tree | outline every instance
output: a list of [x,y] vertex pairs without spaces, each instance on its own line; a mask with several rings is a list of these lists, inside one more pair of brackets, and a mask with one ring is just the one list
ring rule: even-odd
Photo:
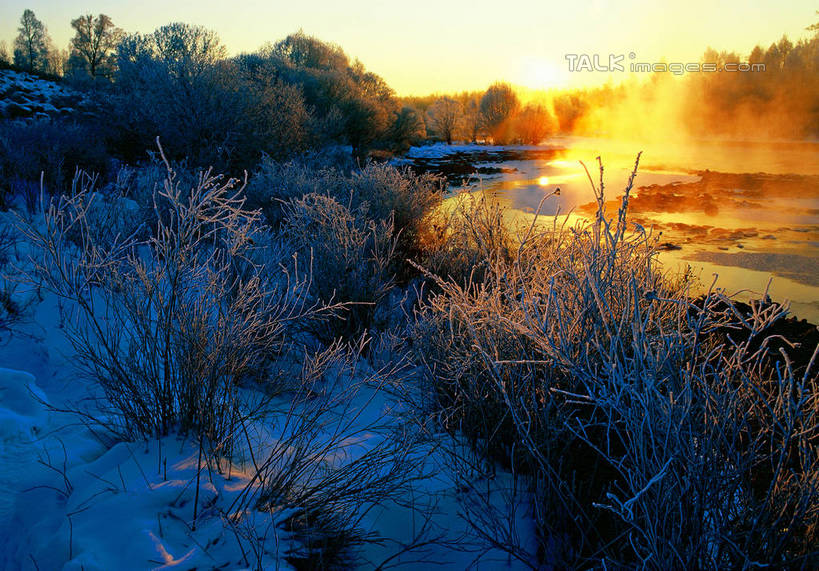
[[451,97],[445,96],[437,99],[430,108],[428,112],[429,125],[437,136],[449,144],[451,144],[454,137],[460,132],[463,121],[463,109],[461,103]]
[[480,113],[485,127],[496,142],[503,144],[509,140],[511,132],[510,121],[518,111],[520,104],[517,96],[511,86],[505,83],[495,83],[487,89],[480,102]]
[[74,52],[81,57],[87,67],[89,75],[93,78],[99,75],[108,76],[112,73],[113,61],[113,55],[117,47],[124,37],[124,32],[119,28],[115,27],[110,17],[104,14],[100,14],[96,17],[88,13],[71,21],[71,25],[75,31],[75,35],[71,42],[71,46]]
[[134,34],[123,38],[117,49],[116,96],[112,97],[109,121],[117,135],[117,151],[129,158],[140,156],[158,134],[161,138],[167,154],[175,159],[188,157],[193,164],[224,169],[235,146],[235,119],[240,111],[241,95],[234,71],[222,61],[224,52],[215,33],[202,28],[179,23],[173,23],[162,27],[147,35]]
[[242,94],[239,109],[236,114],[234,130],[237,134],[236,148],[231,158],[236,165],[245,168],[252,168],[258,161],[262,152],[276,160],[287,160],[307,147],[307,125],[310,119],[301,90],[297,85],[290,85],[269,76],[252,77],[240,70],[240,90]]
[[463,110],[463,122],[465,134],[470,141],[475,143],[482,128],[482,120],[480,112],[480,101],[481,93],[465,92],[457,96]]
[[277,160],[287,160],[310,145],[311,114],[299,85],[285,82],[278,74],[278,62],[255,55],[223,60],[225,52],[216,34],[203,28],[181,24],[169,24],[147,35],[128,35],[118,44],[116,77],[107,116],[117,153],[131,160],[139,158],[159,134],[166,154],[173,159],[187,158],[190,164],[238,173],[255,165],[263,152]]
[[407,134],[417,130],[412,117],[400,109],[393,91],[381,77],[369,71],[358,61],[352,63],[341,48],[307,35],[300,31],[274,44],[265,46],[251,58],[243,58],[255,68],[266,65],[282,82],[299,86],[306,106],[310,109],[312,138],[315,143],[345,142],[352,146],[354,156],[363,161],[372,148],[386,149],[406,146]]
[[154,57],[167,66],[168,70],[178,79],[187,80],[199,75],[227,56],[227,52],[216,33],[201,26],[177,22],[160,27],[152,34],[151,39]]
[[44,71],[59,76],[63,76],[69,61],[69,55],[66,49],[61,49],[63,50],[49,48],[46,60],[46,64],[44,67]]
[[383,109],[375,99],[360,96],[356,91],[353,85],[345,98],[338,104],[344,118],[344,135],[347,141],[351,145],[354,157],[359,161],[363,162],[371,145],[381,137],[389,126]]
[[555,131],[556,126],[556,122],[550,111],[541,105],[527,104],[515,118],[515,132],[517,137],[522,143],[536,145],[540,144],[546,137]]
[[[563,133],[571,133],[583,117],[589,112],[590,106],[583,92],[568,92],[557,95],[554,99],[553,104],[556,117],[558,121],[558,130]],[[707,74],[699,74],[700,79],[711,77]]]
[[765,52],[758,44],[753,49],[749,55],[748,60],[749,63],[759,63],[763,61]]
[[[810,25],[811,26],[806,27],[806,30],[815,32],[815,33],[819,34],[819,21],[815,23]],[[816,15],[819,16],[819,11],[816,11]]]
[[127,88],[129,82],[135,82],[140,74],[147,67],[151,67],[154,62],[154,50],[150,35],[134,34],[126,35],[118,45],[116,56],[116,80],[119,85]]
[[14,42],[14,63],[19,66],[31,72],[36,71],[44,71],[47,67],[50,39],[43,23],[37,19],[32,9],[25,9],[20,21],[19,33]]
[[327,43],[299,31],[276,43],[270,51],[278,57],[296,67],[325,70],[346,71],[349,67],[349,59],[339,46]]
[[0,64],[10,64],[11,60],[6,45],[5,41],[0,41]]
[[765,54],[764,61],[766,65],[766,71],[781,71],[784,67],[786,59],[793,48],[793,45],[784,34],[778,43],[772,43]]
[[365,157],[367,151],[377,142],[383,143],[388,136],[390,127],[398,108],[393,91],[381,77],[374,73],[368,72],[361,62],[357,61],[348,71],[350,91],[344,97],[349,98],[345,106],[349,113],[345,131],[349,142],[353,148],[354,155],[362,161]]
[[395,125],[395,121],[409,119],[408,115],[402,116],[393,91],[380,76],[366,70],[358,60],[352,63],[340,47],[299,32],[259,51],[259,58],[268,60],[277,70],[278,77],[285,82],[300,86],[306,104],[311,110],[312,122],[318,138],[328,142],[332,140],[344,141],[353,147],[353,154],[363,161],[374,146],[388,147],[396,142],[390,138],[395,131],[392,126],[399,127],[399,131],[408,125]]
[[404,106],[400,110],[395,112],[394,120],[387,134],[387,138],[391,143],[391,149],[395,152],[405,152],[409,150],[410,146],[423,140],[426,135],[425,124],[417,110],[409,106]]

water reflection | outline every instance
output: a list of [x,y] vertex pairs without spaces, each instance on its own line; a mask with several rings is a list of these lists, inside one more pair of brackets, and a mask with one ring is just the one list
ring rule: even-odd
[[[816,160],[819,143],[765,144],[708,143],[695,148],[672,144],[664,152],[646,152],[637,176],[630,205],[631,221],[659,232],[666,250],[660,258],[671,272],[689,263],[707,286],[711,284],[713,274],[719,274],[719,286],[743,299],[760,296],[773,275],[770,293],[777,300],[791,299],[793,314],[819,323],[819,164]],[[555,216],[569,216],[569,222],[594,215],[594,196],[588,177],[578,160],[585,160],[594,181],[598,182],[599,170],[594,158],[602,155],[608,214],[613,216],[634,164],[634,146],[626,143],[585,139],[566,142],[574,144],[552,158],[519,159],[481,164],[494,174],[472,179],[465,185],[454,189],[481,193],[505,206],[510,223],[529,222],[543,197],[559,186],[561,195],[549,198],[541,208],[542,222],[552,225]]]

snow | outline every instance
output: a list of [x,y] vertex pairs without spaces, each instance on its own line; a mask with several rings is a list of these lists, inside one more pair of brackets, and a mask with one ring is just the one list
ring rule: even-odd
[[34,376],[26,372],[0,368],[0,440],[5,442],[20,439],[31,439],[45,425],[47,397],[44,392],[37,386]]
[[[72,491],[65,508],[66,517],[50,545],[44,546],[47,553],[57,553],[68,560],[65,569],[105,569],[122,568],[123,562],[132,562],[135,568],[143,568],[148,564],[161,568],[239,568],[247,565],[238,546],[223,548],[234,543],[229,530],[219,513],[226,511],[250,480],[248,474],[234,472],[228,477],[218,472],[200,476],[199,509],[196,528],[191,525],[196,488],[197,451],[191,442],[178,442],[172,437],[146,444],[119,443],[95,460],[69,472],[69,479],[83,482],[81,487]],[[157,461],[164,453],[172,454],[165,470]],[[115,533],[104,533],[105,522],[117,522],[109,528]],[[263,561],[264,568],[274,566],[275,560]],[[272,514],[268,518],[272,524],[282,514]],[[277,525],[270,525],[271,533],[277,533]],[[74,538],[70,545],[63,541],[65,537]],[[284,538],[275,544],[285,546]],[[264,526],[259,526],[258,533],[264,533]]]
[[[31,302],[22,321],[0,337],[0,569],[291,569],[286,557],[304,549],[303,539],[287,531],[286,523],[301,507],[287,500],[261,508],[254,502],[236,501],[244,494],[257,498],[261,490],[247,451],[237,453],[234,464],[199,464],[198,443],[175,434],[140,442],[117,441],[99,427],[63,410],[101,395],[93,383],[82,376],[64,332],[65,305],[52,295],[21,286],[13,295]],[[320,386],[294,407],[294,394],[282,394],[269,403],[270,416],[247,427],[251,438],[258,440],[257,458],[275,450],[279,467],[297,461],[306,463],[300,479],[292,484],[294,495],[316,485],[320,491],[333,483],[327,475],[392,444],[397,434],[407,437],[406,459],[359,475],[361,485],[390,473],[401,481],[400,493],[378,500],[368,497],[366,485],[352,514],[362,531],[379,535],[380,541],[364,543],[355,553],[355,564],[362,569],[381,565],[424,570],[434,563],[449,568],[525,568],[502,551],[489,549],[477,539],[463,516],[483,506],[475,500],[486,497],[500,511],[509,511],[514,532],[527,545],[534,537],[527,496],[507,497],[509,474],[475,479],[456,470],[451,455],[457,443],[444,433],[416,435],[405,417],[411,407],[392,391],[378,385],[375,368],[360,358],[353,368],[327,371]],[[2,262],[4,273],[19,273],[29,251],[21,236],[9,259]],[[242,389],[248,402],[262,395],[253,386]],[[298,419],[315,420],[298,438]],[[328,405],[318,416],[312,416],[322,404]],[[415,541],[421,544],[410,550],[404,549]]]
[[[28,482],[29,486],[20,492],[18,509],[14,514],[14,531],[6,530],[6,538],[12,542],[4,551],[8,568],[36,560],[39,569],[81,569],[92,570],[162,568],[240,568],[248,566],[231,530],[222,516],[249,482],[249,474],[233,471],[229,475],[203,471],[200,480],[198,515],[194,530],[192,524],[193,507],[196,494],[197,451],[193,444],[171,437],[147,443],[119,443],[108,449],[89,440],[83,444],[76,434],[66,440],[66,456],[51,453],[41,464],[44,469]],[[286,514],[257,514],[255,519],[244,518],[242,525],[255,527],[254,534],[282,534],[275,522]],[[262,561],[263,568],[288,568],[286,563],[269,558]],[[270,538],[284,550],[289,546],[284,537]],[[85,448],[85,458],[70,457]]]
[[15,117],[30,118],[48,118],[89,108],[91,104],[90,99],[82,93],[64,84],[44,79],[28,73],[11,70],[0,70],[0,118],[8,114]]
[[430,145],[418,146],[411,147],[406,156],[409,159],[441,159],[451,155],[460,153],[464,154],[483,153],[497,153],[505,151],[532,151],[543,150],[549,146],[517,145],[490,145],[480,144],[458,143],[450,145],[443,143],[435,143]]

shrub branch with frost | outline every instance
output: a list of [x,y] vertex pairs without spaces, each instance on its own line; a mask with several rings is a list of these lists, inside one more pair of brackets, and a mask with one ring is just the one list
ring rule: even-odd
[[101,244],[90,218],[95,197],[87,186],[79,185],[76,193],[51,203],[45,211],[43,227],[28,225],[24,230],[38,251],[31,277],[73,305],[73,315],[65,327],[82,368],[101,385],[112,408],[108,424],[126,436],[148,437],[178,429],[202,435],[215,450],[229,451],[241,410],[236,387],[244,377],[252,376],[283,348],[289,326],[298,321],[316,316],[327,308],[306,304],[309,278],[281,267],[267,268],[251,260],[256,239],[262,242],[257,212],[245,211],[234,180],[225,180],[208,172],[201,173],[194,189],[182,189],[168,164],[167,178],[153,196],[156,224],[147,240],[120,234]]
[[599,208],[594,221],[571,228],[530,225],[508,256],[488,232],[472,233],[486,269],[482,280],[466,281],[434,277],[438,288],[419,312],[414,339],[417,355],[426,370],[435,417],[450,431],[464,434],[486,457],[510,467],[536,498],[532,505],[542,540],[537,552],[521,555],[522,545],[507,545],[510,552],[534,565],[611,565],[690,568],[747,567],[766,564],[805,565],[819,557],[819,400],[815,357],[796,371],[784,348],[773,351],[774,338],[765,332],[788,312],[786,307],[758,301],[745,316],[724,293],[712,289],[696,303],[690,297],[688,284],[663,275],[657,261],[657,239],[643,230],[629,231],[628,202],[637,164],[614,219],[604,209],[602,163],[599,183],[594,188]]
[[370,326],[376,307],[393,287],[391,270],[396,242],[392,218],[377,222],[368,218],[360,209],[351,210],[330,197],[312,193],[297,199],[293,199],[284,206],[285,221],[283,231],[302,261],[303,271],[309,271],[313,277],[309,290],[316,301],[328,304],[336,300],[346,304],[344,313],[330,324],[329,334],[319,335],[325,340],[333,340],[339,333],[348,337],[360,333]]

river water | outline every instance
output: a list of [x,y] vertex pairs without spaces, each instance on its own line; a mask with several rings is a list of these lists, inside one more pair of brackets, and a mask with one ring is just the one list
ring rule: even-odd
[[[544,195],[560,187],[560,196],[547,199],[540,212],[541,220],[551,225],[552,217],[588,218],[594,211],[594,194],[581,161],[585,162],[596,184],[599,177],[598,156],[603,160],[606,195],[613,215],[639,151],[643,151],[630,203],[630,220],[661,234],[662,251],[659,258],[669,272],[679,272],[688,264],[705,288],[716,279],[716,285],[741,300],[760,297],[765,290],[776,301],[789,301],[793,315],[819,324],[819,143],[803,142],[670,141],[647,144],[627,141],[562,136],[537,147],[435,146],[412,148],[408,159],[418,167],[450,174],[450,192],[480,192],[505,206],[509,218],[530,220]],[[469,164],[477,174],[466,177]]]

